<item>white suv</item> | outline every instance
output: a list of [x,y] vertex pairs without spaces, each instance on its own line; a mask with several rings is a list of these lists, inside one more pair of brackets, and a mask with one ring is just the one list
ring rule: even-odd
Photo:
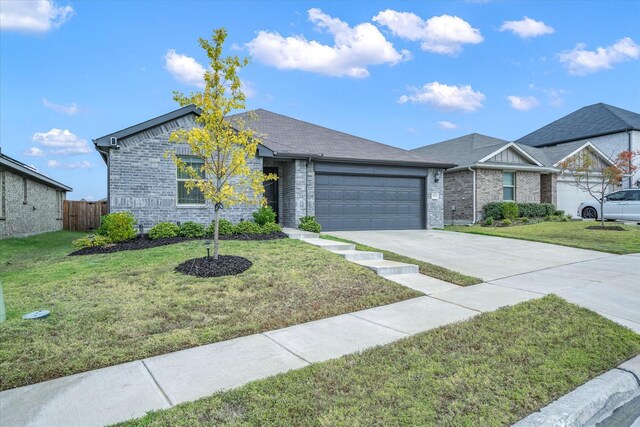
[[[605,196],[603,205],[604,211],[603,219],[617,220],[640,221],[640,189],[628,189],[615,192]],[[600,203],[594,200],[580,203],[577,212],[578,216],[587,219],[601,219],[600,207]]]

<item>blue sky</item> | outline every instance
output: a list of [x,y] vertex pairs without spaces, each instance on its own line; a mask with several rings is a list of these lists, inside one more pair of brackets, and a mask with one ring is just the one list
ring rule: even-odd
[[79,1],[3,1],[0,5],[0,138],[3,153],[35,166],[42,172],[74,188],[71,199],[104,197],[106,193],[106,168],[90,140],[175,109],[172,92],[197,90],[206,56],[197,44],[197,37],[209,37],[214,28],[226,27],[228,54],[250,55],[254,60],[241,74],[249,95],[247,108],[262,108],[399,147],[409,149],[473,132],[513,140],[585,105],[601,102],[640,112],[640,1],[555,1],[337,2]]

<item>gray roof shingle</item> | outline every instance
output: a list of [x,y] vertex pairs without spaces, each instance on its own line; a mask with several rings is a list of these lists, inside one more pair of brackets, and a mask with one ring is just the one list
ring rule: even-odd
[[476,133],[475,133],[410,150],[414,153],[439,161],[454,163],[460,166],[472,165],[501,147],[511,142],[496,138]]
[[629,130],[640,130],[640,114],[602,103],[584,107],[516,140],[516,143],[537,147],[561,143]]
[[[238,118],[244,119],[246,127],[262,135],[261,143],[274,152],[278,156],[307,156],[331,159],[380,162],[385,163],[401,163],[450,167],[454,166],[449,162],[442,162],[399,148],[362,138],[261,109],[230,116],[231,120]],[[249,114],[253,114],[257,119],[250,119]]]

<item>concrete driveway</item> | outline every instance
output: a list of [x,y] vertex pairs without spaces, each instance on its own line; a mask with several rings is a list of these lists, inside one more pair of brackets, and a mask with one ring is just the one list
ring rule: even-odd
[[[413,230],[409,231],[375,231],[335,232],[327,233],[357,242],[429,262],[483,279],[487,284],[478,286],[493,286],[531,292],[542,295],[553,293],[567,300],[597,312],[640,333],[640,254],[626,255],[616,255],[561,246],[513,239],[442,231]],[[449,301],[449,295],[454,296],[456,291],[445,291],[434,297]],[[465,302],[457,302],[464,306]]]
[[521,240],[444,231],[422,230],[405,230],[401,231],[359,231],[327,232],[329,234],[381,249],[387,250],[444,267],[488,281],[520,274],[583,261],[611,257],[616,255],[599,252]]

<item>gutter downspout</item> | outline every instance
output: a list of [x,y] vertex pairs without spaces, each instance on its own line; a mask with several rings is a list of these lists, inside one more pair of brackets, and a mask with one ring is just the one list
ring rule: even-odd
[[473,204],[473,224],[477,223],[476,222],[476,211],[477,213],[476,204],[476,170],[475,170],[468,166],[468,170],[473,172],[473,188],[472,193],[473,201],[472,206]]

